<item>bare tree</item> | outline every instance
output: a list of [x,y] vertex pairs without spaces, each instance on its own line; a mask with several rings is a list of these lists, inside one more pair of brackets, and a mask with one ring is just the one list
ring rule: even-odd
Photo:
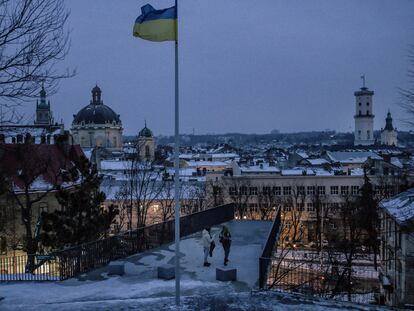
[[206,209],[207,205],[206,202],[207,193],[205,185],[200,183],[196,182],[194,183],[189,183],[183,184],[181,190],[181,195],[186,199],[182,200],[186,203],[182,207],[183,213],[188,215],[189,214],[195,213]]
[[[45,83],[49,90],[54,90],[60,79],[73,76],[75,72],[59,72],[56,68],[56,64],[65,58],[69,49],[69,34],[65,27],[70,13],[65,9],[63,0],[0,0],[0,97],[12,101],[27,100],[37,95],[41,83]],[[10,104],[5,107],[11,109]]]
[[410,127],[414,127],[414,123],[413,119],[414,115],[414,45],[411,45],[408,57],[409,65],[408,74],[407,72],[408,78],[408,88],[400,88],[400,92],[402,99],[400,105],[406,112],[409,117],[405,120],[406,124],[410,126]]
[[162,190],[160,183],[162,180],[162,172],[155,167],[151,161],[141,161],[138,151],[136,153],[130,156],[125,169],[127,179],[125,183],[118,192],[116,196],[121,199],[121,214],[126,212],[127,216],[129,229],[131,230],[133,226],[133,220],[135,220],[135,227],[138,228],[146,225],[149,208],[159,196]]
[[228,196],[232,203],[236,204],[235,205],[236,212],[241,220],[245,215],[247,218],[247,210],[250,197],[251,197],[250,192],[250,182],[248,179],[232,178],[227,178],[225,184],[228,192]]
[[[295,202],[294,195],[283,196],[282,203],[281,228],[279,235],[277,250],[274,258],[272,261],[272,275],[271,277],[272,281],[270,287],[279,287],[281,286],[286,289],[293,289],[288,287],[292,286],[286,281],[291,279],[290,275],[303,266],[303,262],[299,260],[295,260],[295,251],[296,245],[291,241],[296,241],[302,239],[303,235],[303,225],[302,221],[303,213],[303,205],[298,198],[298,203]],[[296,281],[294,286],[297,286]]]
[[119,212],[113,225],[113,229],[115,233],[119,233],[126,229],[131,231],[132,215],[131,206],[128,204],[129,202],[127,194],[123,192],[128,190],[124,187],[121,187],[115,194],[115,200],[117,203]]
[[347,292],[348,300],[352,301],[352,294],[356,285],[352,278],[352,272],[355,264],[354,262],[362,245],[366,232],[362,218],[362,214],[364,207],[359,204],[357,196],[348,193],[343,195],[343,203],[339,204],[338,212],[341,223],[338,230],[326,232],[330,241],[332,242],[333,247],[327,250],[330,252],[329,259],[334,266],[338,266],[338,256],[333,255],[332,252],[334,250],[339,253],[342,262],[342,271],[338,271],[334,285],[329,296],[333,297],[343,292]]
[[257,199],[258,211],[260,220],[271,220],[275,216],[276,208],[281,205],[281,201],[280,196],[277,196],[274,190],[269,186],[262,185],[258,190],[257,195]]
[[316,218],[315,220],[316,236],[316,244],[319,250],[322,248],[322,244],[324,228],[324,221],[326,221],[329,213],[327,201],[325,191],[326,191],[325,186],[321,186],[316,184],[317,185],[312,186],[313,191],[309,195],[311,207],[314,210]]
[[220,178],[220,180],[215,181],[211,179],[207,181],[207,186],[206,184],[207,190],[208,200],[207,205],[210,206],[214,206],[212,207],[218,206],[224,204],[224,199],[223,192],[224,186]]

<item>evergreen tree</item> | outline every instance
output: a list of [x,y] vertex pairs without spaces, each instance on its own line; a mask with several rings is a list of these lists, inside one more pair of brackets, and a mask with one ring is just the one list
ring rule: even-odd
[[48,213],[43,213],[43,218],[41,239],[43,246],[49,247],[53,249],[61,249],[65,247],[73,246],[99,239],[106,235],[118,212],[116,208],[112,205],[107,208],[101,206],[105,199],[105,194],[99,190],[101,178],[98,175],[96,168],[83,156],[75,165],[72,169],[64,174],[64,180],[68,182],[75,182],[75,186],[70,188],[65,189],[65,184],[59,187],[56,197],[63,209]]

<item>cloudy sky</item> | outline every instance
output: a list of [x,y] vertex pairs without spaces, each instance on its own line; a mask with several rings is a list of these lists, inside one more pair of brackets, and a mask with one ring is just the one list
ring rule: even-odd
[[[407,85],[408,50],[409,44],[414,44],[414,1],[410,0],[261,0],[183,0],[179,2],[181,127],[183,133],[222,133],[226,132],[267,133],[274,129],[286,132],[332,129],[339,131],[353,131],[354,100],[353,92],[361,86],[360,74],[365,73],[368,87],[375,91],[374,108],[376,130],[383,126],[386,113],[389,107],[394,116],[397,127],[401,127],[402,112],[396,104],[399,99],[397,87]],[[132,31],[134,20],[140,13],[140,7],[149,1],[156,9],[173,6],[173,1],[149,0],[67,0],[66,4],[71,12],[69,23],[72,45],[70,54],[61,66],[77,69],[77,76],[61,83],[59,92],[51,98],[55,119],[62,119],[69,128],[74,114],[90,102],[91,88],[97,83],[102,89],[104,102],[121,115],[125,134],[135,134],[143,125],[145,120],[156,135],[173,133],[174,76],[173,42],[155,43],[133,38]],[[27,118],[33,115],[34,106],[26,105]]]

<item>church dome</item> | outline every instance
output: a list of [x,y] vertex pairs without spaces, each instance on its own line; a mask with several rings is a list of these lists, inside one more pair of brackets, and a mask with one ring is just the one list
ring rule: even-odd
[[90,104],[80,110],[74,117],[73,123],[74,125],[93,124],[100,124],[113,123],[120,124],[121,122],[118,114],[117,114],[109,107],[103,104],[103,102],[101,99],[101,89],[96,85],[92,90],[92,99]]
[[153,134],[151,130],[147,127],[146,123],[145,122],[145,127],[139,132],[138,136],[141,137],[149,137],[147,138],[153,137]]

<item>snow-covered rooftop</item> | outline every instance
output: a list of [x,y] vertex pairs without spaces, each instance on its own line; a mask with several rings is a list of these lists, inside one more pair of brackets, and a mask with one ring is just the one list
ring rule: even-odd
[[131,161],[115,160],[102,160],[100,163],[102,172],[103,171],[108,170],[126,170],[130,168],[132,164],[132,162]]
[[391,198],[382,200],[380,203],[380,207],[383,209],[391,216],[401,225],[406,225],[414,220],[414,188],[412,188],[395,196]]
[[397,167],[399,168],[403,168],[403,165],[399,158],[395,157],[391,157],[391,161],[390,159],[391,164],[392,164]]
[[316,158],[318,159],[307,159],[308,162],[312,165],[318,165],[329,164],[329,161],[325,160],[327,159],[320,158]]
[[305,159],[307,159],[309,156],[306,152],[302,151],[298,151],[300,152],[296,152],[299,156]]
[[191,167],[199,167],[204,166],[219,167],[228,166],[229,164],[228,162],[220,161],[187,161],[188,166]]
[[258,174],[265,173],[269,174],[274,173],[280,173],[280,169],[279,168],[274,166],[270,166],[266,163],[262,165],[245,166],[241,166],[240,169],[243,175],[244,174]]
[[379,160],[383,159],[377,153],[369,151],[349,151],[329,152],[328,150],[327,155],[331,161],[336,162],[354,164],[361,164],[365,162],[368,158]]

